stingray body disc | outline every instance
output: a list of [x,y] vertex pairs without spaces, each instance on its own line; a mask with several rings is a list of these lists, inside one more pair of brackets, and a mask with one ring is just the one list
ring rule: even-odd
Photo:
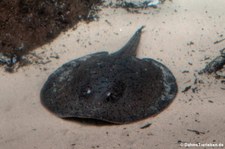
[[175,97],[177,92],[177,86],[175,78],[168,68],[162,64],[152,59],[139,59],[133,56],[120,58],[110,55],[106,52],[101,52],[70,61],[59,68],[48,78],[41,91],[41,100],[43,105],[58,116],[64,118],[86,118],[95,119],[120,124],[132,122],[146,118],[158,113],[170,104]]
[[175,97],[177,92],[177,86],[175,78],[168,68],[162,64],[152,59],[140,59],[136,58],[136,53],[143,27],[138,29],[125,46],[116,52],[111,54],[104,52],[97,53],[73,60],[65,64],[59,68],[48,78],[41,91],[41,100],[43,105],[58,116],[64,118],[85,118],[96,119],[113,123],[122,124],[132,122],[143,119],[158,113],[170,104]]

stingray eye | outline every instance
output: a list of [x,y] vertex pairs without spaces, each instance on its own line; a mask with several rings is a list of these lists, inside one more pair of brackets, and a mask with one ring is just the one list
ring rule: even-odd
[[112,87],[111,88],[107,93],[106,91],[106,101],[109,102],[115,103],[116,102],[124,95],[125,88],[126,88],[125,84],[121,81],[117,81],[115,82],[114,82]]
[[92,91],[91,87],[87,86],[84,86],[80,88],[79,95],[80,98],[85,98],[89,97],[92,93]]

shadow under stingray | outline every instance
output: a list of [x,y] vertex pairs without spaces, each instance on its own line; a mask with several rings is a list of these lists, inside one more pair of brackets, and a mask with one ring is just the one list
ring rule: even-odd
[[86,118],[77,118],[73,117],[75,118],[63,118],[63,120],[74,122],[81,124],[88,125],[103,126],[108,126],[117,125],[121,125],[119,124],[111,123],[106,121],[94,119]]

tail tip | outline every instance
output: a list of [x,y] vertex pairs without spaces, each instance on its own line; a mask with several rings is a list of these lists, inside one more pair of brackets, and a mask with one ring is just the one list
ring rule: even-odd
[[138,30],[140,33],[144,27],[145,29],[145,25],[142,25]]

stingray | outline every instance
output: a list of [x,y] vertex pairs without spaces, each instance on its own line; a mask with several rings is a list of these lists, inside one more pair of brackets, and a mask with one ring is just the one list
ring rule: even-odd
[[169,69],[159,62],[150,58],[146,58],[140,59],[136,57],[136,53],[143,27],[138,29],[125,46],[116,52],[110,54],[107,52],[100,52],[92,54],[67,62],[50,75],[43,87],[41,91],[41,102],[46,108],[61,118],[82,118],[93,119],[118,124],[128,123],[140,120],[149,117],[158,113],[167,107],[172,102],[176,95],[177,91],[177,86],[175,78]]

